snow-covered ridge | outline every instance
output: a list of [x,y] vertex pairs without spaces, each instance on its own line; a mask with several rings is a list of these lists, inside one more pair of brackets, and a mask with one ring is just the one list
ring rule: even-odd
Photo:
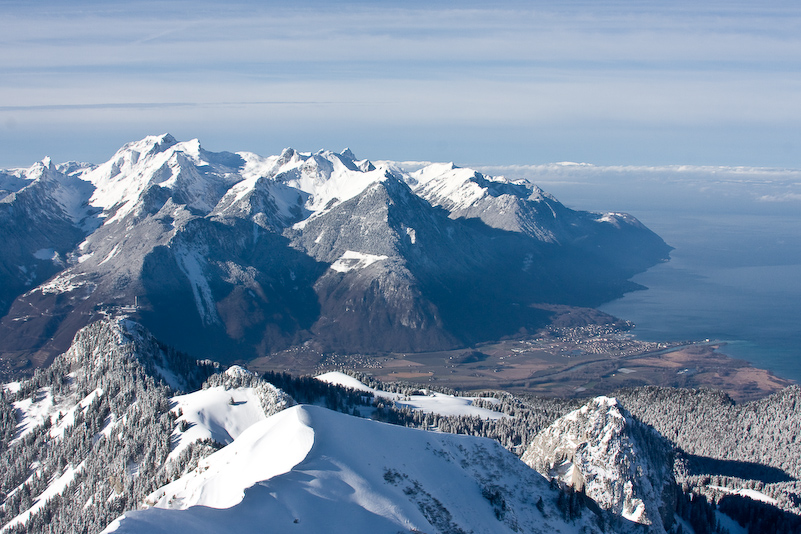
[[[371,393],[376,397],[393,401],[398,408],[408,408],[429,413],[435,413],[447,416],[476,416],[485,419],[498,419],[510,416],[505,414],[472,405],[477,398],[448,395],[431,391],[425,395],[406,395],[378,390],[370,387],[355,378],[340,372],[329,372],[314,377],[318,380],[357,390]],[[493,398],[487,398],[483,400],[498,401]]]
[[228,508],[241,502],[245,490],[258,482],[287,472],[303,460],[309,452],[314,442],[314,435],[304,411],[298,408],[286,410],[268,419],[263,418],[244,429],[232,444],[200,462],[195,472],[162,488],[149,499],[157,508],[185,509],[191,506],[199,505],[217,508]]
[[[279,155],[265,157],[249,152],[208,152],[197,139],[180,142],[167,133],[126,144],[108,161],[97,166],[70,164],[54,165],[47,159],[28,170],[24,178],[33,182],[43,176],[59,176],[59,182],[70,181],[70,187],[62,187],[58,198],[71,218],[84,220],[91,209],[103,211],[106,223],[121,220],[141,207],[149,190],[155,187],[167,192],[176,203],[202,214],[224,213],[233,209],[244,210],[241,204],[267,181],[275,184],[265,193],[286,224],[292,224],[353,198],[372,184],[394,177],[407,183],[419,195],[450,210],[466,210],[488,196],[496,197],[510,195],[534,201],[553,198],[524,180],[509,180],[501,176],[494,177],[448,163],[420,163],[408,172],[409,164],[382,161],[376,165],[368,160],[359,160],[347,149],[340,153],[322,150],[316,153],[302,152],[287,148]],[[16,184],[17,174],[4,173],[10,185]],[[71,171],[70,175],[61,174],[57,168]],[[296,211],[300,201],[304,212]]]
[[[481,438],[427,432],[370,421],[311,406],[295,406],[249,428],[229,446],[203,460],[197,469],[159,490],[157,507],[127,513],[109,526],[105,532],[194,533],[262,531],[268,524],[269,531],[310,533],[381,532],[525,532],[540,533],[560,531],[565,533],[600,532],[588,516],[567,523],[556,509],[557,492],[549,488],[544,479],[495,442]],[[533,504],[540,498],[539,508]]]

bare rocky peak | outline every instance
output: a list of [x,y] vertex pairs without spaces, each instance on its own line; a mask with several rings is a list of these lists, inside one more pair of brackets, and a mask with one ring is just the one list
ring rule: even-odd
[[673,522],[673,508],[676,491],[672,473],[672,455],[669,445],[652,429],[632,418],[616,399],[602,396],[591,400],[586,405],[562,417],[538,434],[522,456],[522,460],[545,476],[584,492],[600,506],[628,520],[647,526],[651,532],[664,532]]

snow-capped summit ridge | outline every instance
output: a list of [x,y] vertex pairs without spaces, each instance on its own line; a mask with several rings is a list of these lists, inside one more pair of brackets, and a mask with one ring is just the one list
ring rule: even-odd
[[155,152],[161,152],[178,143],[177,139],[167,132],[163,134],[147,136],[140,140],[127,143],[122,146],[117,152],[115,156],[127,153],[133,153],[138,155],[143,154],[151,154]]
[[128,513],[111,524],[105,532],[134,532],[165,533],[234,531],[248,533],[267,529],[277,532],[326,532],[336,534],[350,532],[533,532],[601,532],[588,514],[567,523],[556,509],[557,491],[500,445],[488,439],[422,431],[344,415],[319,407],[302,405],[287,409],[247,429],[230,445],[203,460],[196,470],[157,491],[157,507]]
[[149,190],[156,186],[169,193],[176,202],[205,213],[211,211],[229,187],[242,179],[238,171],[245,161],[237,155],[224,152],[212,153],[204,150],[197,139],[184,142],[179,142],[169,134],[147,137],[137,142],[126,144],[108,161],[94,169],[83,174],[82,178],[93,184],[95,189],[89,204],[103,209],[110,217],[108,222],[122,219],[139,205]]
[[181,510],[197,505],[215,508],[229,508],[241,502],[245,495],[245,490],[259,482],[287,472],[304,460],[314,444],[314,432],[308,425],[309,417],[305,407],[298,406],[284,410],[273,416],[251,425],[245,430],[227,447],[200,462],[196,471],[171,484],[164,487],[155,494],[155,507]]
[[[404,163],[359,161],[350,150],[306,152],[288,148],[268,158],[252,153],[208,152],[197,139],[180,142],[170,135],[151,136],[124,146],[109,161],[95,167],[38,165],[40,173],[52,173],[59,187],[36,179],[20,191],[23,173],[5,174],[1,181],[8,192],[0,207],[17,218],[0,219],[6,235],[19,234],[20,258],[2,257],[0,272],[20,274],[7,291],[0,289],[0,308],[15,311],[0,322],[0,337],[13,337],[15,355],[29,350],[41,355],[42,363],[66,349],[66,342],[89,319],[91,310],[133,306],[139,299],[153,329],[184,350],[211,358],[209,343],[198,341],[217,337],[248,352],[248,359],[312,336],[336,349],[427,350],[465,346],[497,335],[540,327],[545,318],[539,313],[519,313],[515,307],[526,301],[586,302],[618,295],[625,285],[620,282],[665,257],[667,248],[651,231],[617,215],[607,217],[570,210],[528,182],[489,176],[451,163],[426,165],[414,173],[404,170]],[[493,326],[481,322],[467,328],[468,316],[481,315],[480,307],[490,301],[500,314],[493,314]],[[47,309],[49,315],[38,317],[25,324],[36,335],[16,335],[19,319],[28,320],[30,309]],[[469,284],[484,285],[480,296],[466,297],[459,286]],[[579,258],[589,267],[563,269],[558,264]],[[25,209],[26,220],[14,227],[4,221],[19,220],[19,213]]]

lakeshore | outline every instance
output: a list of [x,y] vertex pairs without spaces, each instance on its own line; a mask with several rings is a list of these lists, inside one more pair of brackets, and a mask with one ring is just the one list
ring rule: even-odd
[[628,332],[630,325],[616,320],[607,324],[587,324],[580,326],[554,326],[536,335],[482,344],[466,349],[412,353],[394,353],[375,355],[322,353],[306,347],[292,349],[250,362],[249,367],[256,372],[275,371],[308,374],[344,369],[367,373],[382,381],[402,381],[465,390],[495,389],[551,397],[587,397],[610,393],[620,388],[650,385],[667,387],[710,388],[724,391],[735,401],[742,402],[761,398],[795,383],[725,354],[725,344],[712,341],[659,342],[639,340]]

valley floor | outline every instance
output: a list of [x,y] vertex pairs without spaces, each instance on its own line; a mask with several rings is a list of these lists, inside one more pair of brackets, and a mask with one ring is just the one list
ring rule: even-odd
[[382,381],[405,381],[464,390],[495,389],[554,397],[586,397],[607,393],[619,388],[652,385],[692,388],[707,387],[724,391],[736,401],[747,401],[764,397],[793,383],[766,370],[753,367],[747,361],[731,358],[725,354],[725,344],[710,342],[661,343],[641,341],[628,334],[625,327],[617,325],[588,325],[573,327],[553,328],[539,335],[484,344],[467,349],[421,353],[369,355],[324,354],[308,348],[295,348],[247,363],[256,372],[279,371],[303,374],[346,368],[367,373]]

